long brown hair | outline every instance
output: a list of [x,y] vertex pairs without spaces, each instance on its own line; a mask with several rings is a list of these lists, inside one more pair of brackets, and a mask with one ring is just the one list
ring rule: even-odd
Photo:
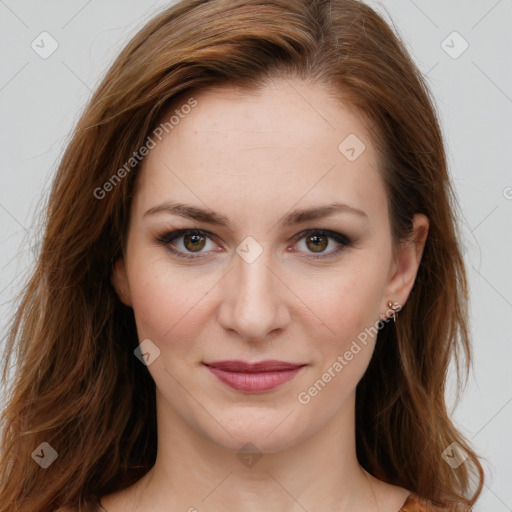
[[[469,370],[470,352],[467,324],[468,292],[464,265],[457,241],[457,206],[448,173],[442,135],[428,87],[399,38],[373,9],[356,0],[184,0],[158,14],[130,41],[105,76],[78,123],[58,168],[45,215],[45,231],[40,257],[20,299],[7,340],[3,382],[7,400],[1,423],[0,512],[25,512],[86,509],[85,501],[89,493],[101,495],[125,488],[147,473],[156,460],[155,383],[133,353],[138,343],[132,310],[120,303],[110,281],[112,262],[122,254],[133,186],[139,164],[125,166],[177,99],[216,84],[229,84],[248,91],[261,87],[269,77],[294,77],[320,84],[364,115],[380,153],[380,169],[387,188],[394,242],[408,237],[414,213],[425,213],[431,225],[415,284],[396,324],[390,323],[380,331],[373,359],[356,392],[356,450],[362,466],[379,479],[408,489],[443,506],[473,505],[483,486],[483,469],[476,455],[449,418],[445,401],[445,384],[450,361],[455,357],[458,369]],[[58,459],[45,470],[34,462],[32,453],[45,441],[58,452]],[[442,459],[442,452],[454,441],[468,454],[466,462],[454,470]],[[15,356],[14,378],[7,378],[10,363]],[[463,379],[457,370],[459,387]]]

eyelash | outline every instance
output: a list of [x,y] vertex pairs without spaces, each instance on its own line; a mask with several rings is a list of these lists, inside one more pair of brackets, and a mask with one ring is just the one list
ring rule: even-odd
[[[321,229],[309,229],[299,233],[294,237],[293,242],[295,243],[309,235],[313,234],[326,236],[331,239],[333,239],[340,245],[328,253],[306,256],[306,258],[315,260],[331,258],[339,254],[339,253],[352,245],[352,241],[347,236],[333,231]],[[208,232],[197,229],[184,229],[171,232],[165,232],[157,236],[158,242],[165,246],[172,254],[185,259],[193,260],[203,258],[203,256],[197,255],[190,256],[194,253],[185,253],[172,247],[171,242],[186,235],[199,235],[214,240],[216,237]]]

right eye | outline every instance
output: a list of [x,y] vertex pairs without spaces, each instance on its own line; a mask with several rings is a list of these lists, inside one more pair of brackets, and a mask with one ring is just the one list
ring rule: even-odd
[[[203,257],[204,256],[195,256],[194,253],[201,253],[202,249],[206,246],[206,242],[209,238],[211,240],[213,235],[201,230],[195,229],[185,229],[171,232],[167,232],[158,236],[158,241],[164,245],[170,252],[182,258],[195,259]],[[177,249],[175,245],[181,245],[184,249]],[[177,244],[172,242],[174,242],[181,239],[181,242]]]

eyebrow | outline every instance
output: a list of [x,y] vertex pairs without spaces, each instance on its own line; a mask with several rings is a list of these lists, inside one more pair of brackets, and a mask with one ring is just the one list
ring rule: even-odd
[[[207,208],[202,208],[195,206],[171,201],[167,201],[151,208],[145,212],[144,216],[166,213],[181,216],[186,218],[224,227],[229,228],[229,221],[227,217]],[[281,226],[293,226],[307,221],[319,219],[339,213],[347,213],[356,215],[360,217],[367,218],[367,214],[364,212],[347,204],[336,202],[328,205],[303,209],[294,209],[283,218],[281,222]]]

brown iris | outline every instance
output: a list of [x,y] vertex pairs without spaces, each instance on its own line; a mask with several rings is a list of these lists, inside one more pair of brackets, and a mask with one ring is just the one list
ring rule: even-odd
[[[306,237],[306,243],[310,249],[314,252],[322,252],[327,247],[328,243],[328,237],[323,235],[313,234]],[[311,247],[308,241],[313,241]]]
[[[199,251],[203,249],[205,245],[205,237],[201,235],[197,234],[188,234],[183,236],[183,241],[184,245],[189,251],[194,252]],[[191,243],[191,245],[188,244],[189,240]]]

